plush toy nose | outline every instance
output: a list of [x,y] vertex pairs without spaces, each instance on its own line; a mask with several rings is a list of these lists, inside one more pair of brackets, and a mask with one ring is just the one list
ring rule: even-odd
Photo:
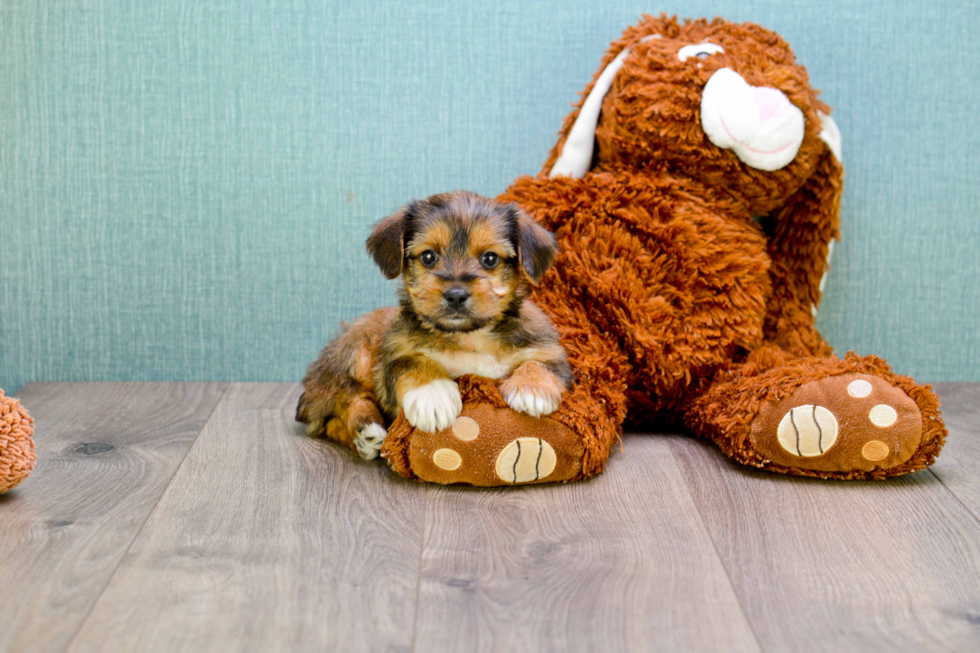
[[786,96],[781,92],[775,89],[767,87],[754,87],[754,102],[759,114],[760,118],[764,121],[777,117],[789,111],[792,106]]
[[803,112],[789,101],[785,94],[776,88],[750,86],[743,77],[730,68],[722,68],[712,75],[702,92],[701,111],[702,127],[711,142],[720,148],[731,149],[742,162],[753,168],[772,171],[785,167],[795,158],[803,141],[805,129]]
[[443,296],[449,306],[454,309],[461,309],[470,296],[470,292],[466,289],[462,287],[452,287],[444,292]]

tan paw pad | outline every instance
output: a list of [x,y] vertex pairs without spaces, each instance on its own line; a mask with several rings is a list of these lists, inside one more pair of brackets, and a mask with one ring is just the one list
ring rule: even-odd
[[552,446],[547,442],[539,438],[527,437],[522,437],[511,442],[501,450],[497,458],[495,468],[498,478],[507,483],[527,483],[536,481],[546,478],[554,471],[557,461],[557,456]]
[[777,435],[780,445],[788,452],[799,457],[811,457],[823,455],[836,443],[839,428],[837,420],[833,413],[822,406],[805,404],[793,408],[784,415],[777,429]]
[[456,421],[452,427],[453,435],[458,439],[464,442],[469,442],[474,440],[479,436],[480,428],[478,423],[472,418],[464,416],[460,416]]
[[862,449],[862,456],[869,461],[876,462],[883,460],[889,455],[889,446],[880,440],[872,440],[867,442]]
[[869,381],[862,379],[857,379],[850,382],[847,386],[847,391],[850,396],[856,398],[863,398],[869,396],[874,388]]
[[876,426],[880,428],[886,428],[894,425],[898,418],[896,410],[888,404],[877,404],[869,412],[868,416],[870,421]]
[[462,458],[459,453],[452,449],[447,448],[443,448],[435,451],[432,458],[435,465],[441,469],[451,471],[458,469],[462,464]]

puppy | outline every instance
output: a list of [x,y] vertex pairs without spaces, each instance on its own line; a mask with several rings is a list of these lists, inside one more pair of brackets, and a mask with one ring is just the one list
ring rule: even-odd
[[501,391],[510,408],[537,417],[554,412],[575,379],[555,329],[543,312],[527,298],[530,284],[536,284],[552,263],[558,249],[554,237],[515,206],[501,204],[468,192],[453,192],[413,202],[376,225],[367,241],[367,250],[388,279],[403,276],[399,308],[382,308],[347,325],[308,368],[296,420],[309,424],[308,435],[330,437],[356,449],[363,459],[377,458],[390,423],[402,409],[412,426],[431,433],[451,427],[463,406],[455,379],[467,373],[502,380]]

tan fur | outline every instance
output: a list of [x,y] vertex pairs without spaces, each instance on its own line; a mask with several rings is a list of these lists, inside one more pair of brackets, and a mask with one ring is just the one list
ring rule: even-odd
[[353,438],[352,433],[365,424],[380,421],[374,394],[373,372],[377,362],[377,354],[385,332],[399,311],[393,308],[383,308],[365,315],[349,325],[343,325],[340,334],[334,341],[310,367],[304,380],[304,395],[297,412],[297,420],[308,423],[307,434],[312,437],[328,436],[350,446]]
[[520,365],[513,373],[501,386],[501,393],[505,396],[515,392],[530,393],[537,393],[554,399],[559,400],[565,389],[561,383],[546,367],[536,360],[528,360]]

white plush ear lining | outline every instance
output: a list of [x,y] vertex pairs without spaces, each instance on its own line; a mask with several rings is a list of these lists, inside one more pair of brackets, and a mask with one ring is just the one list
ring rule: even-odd
[[[567,176],[581,179],[588,171],[591,164],[594,147],[595,133],[603,99],[610,89],[616,74],[631,51],[630,46],[623,49],[607,67],[603,70],[582,106],[578,116],[564,144],[562,152],[549,173],[549,178],[560,176]],[[642,37],[641,42],[662,37],[658,34]]]
[[818,110],[818,115],[821,122],[822,129],[819,136],[827,145],[838,161],[842,161],[842,138],[838,127],[832,117]]

